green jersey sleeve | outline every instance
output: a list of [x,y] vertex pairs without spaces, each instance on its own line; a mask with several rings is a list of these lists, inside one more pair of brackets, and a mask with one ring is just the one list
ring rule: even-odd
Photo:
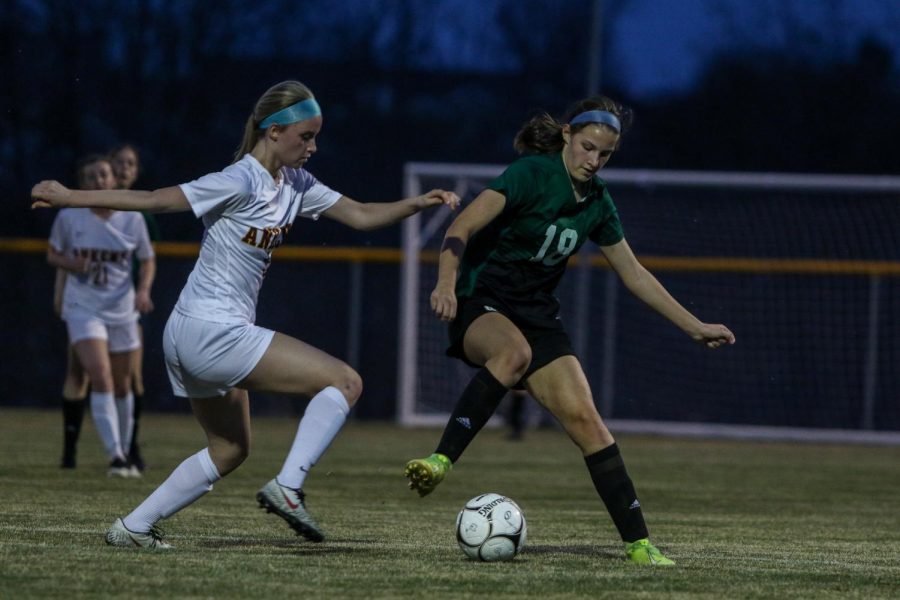
[[488,184],[487,188],[504,195],[506,202],[503,212],[507,214],[514,213],[533,200],[540,190],[538,173],[529,160],[525,158],[516,161],[509,165],[503,173]]
[[599,246],[611,246],[618,243],[624,239],[624,233],[621,222],[619,218],[617,210],[607,189],[604,186],[601,202],[603,205],[603,218],[589,234],[590,239]]

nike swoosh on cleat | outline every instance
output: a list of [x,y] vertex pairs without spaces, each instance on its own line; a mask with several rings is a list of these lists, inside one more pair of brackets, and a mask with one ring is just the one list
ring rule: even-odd
[[288,505],[291,509],[296,509],[300,506],[299,505],[292,502],[288,497],[282,490],[282,495],[284,499]]
[[295,509],[301,505],[298,504],[294,504],[294,503],[290,501],[292,500],[286,496],[288,495],[284,493],[284,490],[281,490],[281,497],[285,499],[283,500],[288,503],[288,507],[289,506],[293,509]]

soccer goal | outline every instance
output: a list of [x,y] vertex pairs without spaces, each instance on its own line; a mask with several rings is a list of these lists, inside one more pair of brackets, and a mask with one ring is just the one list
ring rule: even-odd
[[[588,244],[572,259],[559,290],[562,316],[586,372],[599,409],[614,431],[767,439],[900,443],[900,230],[900,177],[670,171],[606,169],[602,173],[618,208],[628,241],[641,261],[678,300],[704,321],[726,323],[737,335],[737,345],[713,352],[697,345],[625,290],[596,247]],[[438,254],[443,235],[455,213],[438,209],[404,221],[397,418],[407,426],[443,424],[473,370],[446,355],[447,327],[432,315],[428,301],[436,279]],[[453,190],[468,204],[504,167],[494,165],[410,163],[405,166],[405,193],[411,196],[435,187]]]

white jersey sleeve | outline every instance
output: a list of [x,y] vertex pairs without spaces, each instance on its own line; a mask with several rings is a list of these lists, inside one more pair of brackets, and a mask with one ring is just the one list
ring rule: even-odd
[[179,186],[186,197],[196,217],[201,218],[208,214],[222,215],[227,213],[235,204],[247,199],[251,195],[252,183],[244,170],[236,169],[229,169],[209,174],[191,182]]
[[50,236],[48,242],[51,247],[58,253],[65,254],[70,247],[70,237],[68,233],[70,220],[69,217],[70,213],[68,209],[62,209],[56,216],[53,222]]
[[302,204],[299,212],[300,216],[314,220],[318,220],[322,213],[335,204],[342,195],[320,182],[310,173],[302,169],[283,169],[284,175],[287,183],[296,189],[304,190]]
[[135,257],[140,261],[148,260],[156,255],[150,239],[149,232],[146,221],[140,213],[129,213],[137,216],[135,227],[135,234],[137,241],[137,245],[135,249]]

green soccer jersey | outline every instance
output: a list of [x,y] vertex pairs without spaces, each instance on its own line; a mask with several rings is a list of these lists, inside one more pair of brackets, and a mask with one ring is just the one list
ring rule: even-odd
[[588,193],[581,202],[576,200],[571,181],[560,154],[526,156],[513,163],[486,187],[504,195],[506,202],[500,215],[470,240],[463,255],[455,293],[461,298],[484,296],[497,299],[521,316],[540,320],[557,318],[558,304],[554,292],[566,268],[568,256],[577,252],[587,238],[602,246],[617,244],[624,236],[616,209],[603,181],[596,177],[591,180]]

